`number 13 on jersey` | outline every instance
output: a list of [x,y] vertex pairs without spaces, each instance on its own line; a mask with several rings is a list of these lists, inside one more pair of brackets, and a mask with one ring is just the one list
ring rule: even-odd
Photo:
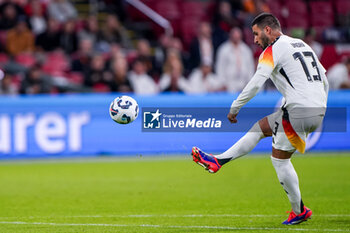
[[[301,64],[306,76],[308,81],[310,82],[317,81],[322,81],[317,63],[315,59],[314,54],[310,51],[306,51],[302,52],[296,52],[292,55],[295,60],[299,60]],[[316,70],[316,74],[311,75],[309,69],[308,64],[311,64],[312,68],[312,70]],[[312,60],[309,62],[307,61]]]

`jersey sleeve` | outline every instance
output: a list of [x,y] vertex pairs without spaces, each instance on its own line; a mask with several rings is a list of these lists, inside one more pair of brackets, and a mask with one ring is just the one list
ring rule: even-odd
[[275,62],[276,58],[274,59],[273,53],[272,46],[269,46],[261,55],[259,58],[259,60],[257,70],[261,72],[263,75],[270,76],[275,66]]
[[271,75],[275,67],[275,63],[273,54],[272,45],[265,49],[265,50],[260,56],[259,61],[256,72],[252,78],[237,98],[232,104],[230,110],[231,114],[238,114],[239,110],[252,98],[256,95],[262,86],[265,82]]

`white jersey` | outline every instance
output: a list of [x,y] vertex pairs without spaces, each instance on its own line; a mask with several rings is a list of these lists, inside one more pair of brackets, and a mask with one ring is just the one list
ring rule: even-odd
[[325,73],[326,71],[319,61],[316,55],[309,45],[299,39],[292,38],[288,36],[282,35],[266,48],[260,56],[257,70],[253,77],[235,101],[231,104],[231,113],[237,114],[241,107],[251,99],[256,94],[269,77],[284,97],[284,107],[295,117],[304,117],[313,116],[325,113],[327,103],[328,87],[328,82]]

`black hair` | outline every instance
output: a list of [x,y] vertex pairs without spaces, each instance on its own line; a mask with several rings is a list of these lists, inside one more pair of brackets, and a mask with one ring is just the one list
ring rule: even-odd
[[275,16],[270,13],[266,13],[264,12],[255,17],[253,21],[252,22],[251,26],[257,25],[259,28],[263,28],[267,26],[271,27],[272,29],[276,29],[281,30],[281,26],[279,21]]

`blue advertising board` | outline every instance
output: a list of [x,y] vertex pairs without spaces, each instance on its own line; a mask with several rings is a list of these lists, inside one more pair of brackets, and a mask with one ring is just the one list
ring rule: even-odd
[[[207,151],[214,152],[221,152],[227,149],[243,135],[255,121],[272,112],[282,97],[276,92],[260,93],[247,104],[239,115],[237,124],[229,124],[225,118],[232,101],[237,95],[225,94],[226,93],[203,95],[166,94],[152,96],[133,96],[138,102],[140,109],[140,114],[136,120],[130,124],[124,125],[118,124],[111,120],[108,112],[111,101],[120,94],[117,93],[107,94],[90,94],[48,95],[0,97],[0,159],[13,159],[110,155],[147,155],[162,154],[166,155],[190,153],[192,146],[197,146]],[[329,97],[327,114],[321,132],[313,133],[307,143],[307,148],[314,151],[341,150],[350,150],[350,134],[349,125],[350,91],[342,92],[330,92]],[[151,129],[152,123],[149,114],[153,114],[157,111],[162,114],[159,119],[163,119],[163,130]],[[271,152],[271,138],[266,138],[261,141],[253,151],[257,152]],[[164,126],[170,129],[164,131]]]

